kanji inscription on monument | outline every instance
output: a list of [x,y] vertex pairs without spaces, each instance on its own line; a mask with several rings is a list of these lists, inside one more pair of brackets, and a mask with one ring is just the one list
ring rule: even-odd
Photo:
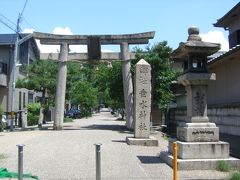
[[150,130],[150,121],[151,101],[151,67],[145,60],[141,59],[136,65],[135,72],[135,94],[134,92],[135,97],[134,108],[135,112],[134,121],[135,121],[134,136],[136,138],[149,138]]

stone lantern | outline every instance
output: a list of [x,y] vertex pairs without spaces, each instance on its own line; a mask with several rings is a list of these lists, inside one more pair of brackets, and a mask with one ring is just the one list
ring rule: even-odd
[[210,80],[215,80],[215,73],[209,73],[206,66],[207,62],[207,56],[211,55],[220,49],[220,44],[205,42],[202,41],[199,35],[199,29],[196,27],[189,27],[188,32],[189,36],[186,42],[182,42],[177,49],[173,51],[172,56],[173,60],[182,62],[184,68],[184,72],[178,79],[178,83],[182,84],[185,87],[187,94],[186,102],[187,106],[187,115],[184,121],[179,124],[177,128],[177,139],[170,139],[168,153],[161,153],[160,157],[172,167],[173,141],[176,141],[178,146],[178,165],[179,169],[184,169],[188,170],[193,169],[215,169],[218,161],[224,159],[229,160],[229,144],[225,142],[219,141],[219,128],[215,126],[217,124],[209,122],[207,114],[207,86]]
[[185,73],[189,72],[196,73],[206,73],[208,72],[206,67],[207,61],[207,56],[211,55],[216,52],[220,49],[220,44],[205,42],[202,41],[200,36],[199,35],[199,29],[196,27],[190,27],[188,30],[189,38],[188,36],[187,42],[181,42],[178,48],[172,53],[172,57],[174,61],[178,61],[182,62],[184,69]]
[[182,42],[179,46],[172,54],[172,58],[176,61],[182,61],[184,68],[184,74],[178,78],[178,83],[182,84],[185,88],[187,93],[187,97],[186,101],[187,105],[187,117],[184,122],[177,129],[177,136],[178,140],[189,142],[193,142],[195,141],[199,142],[218,141],[219,137],[219,130],[214,123],[209,123],[207,115],[207,85],[210,80],[215,80],[215,73],[209,73],[206,66],[207,60],[207,56],[211,55],[216,52],[220,49],[220,45],[215,43],[203,42],[199,35],[199,29],[196,27],[190,27],[188,30],[189,36],[186,42]]

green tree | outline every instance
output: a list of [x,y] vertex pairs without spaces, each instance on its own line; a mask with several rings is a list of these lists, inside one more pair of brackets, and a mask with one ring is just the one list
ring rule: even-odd
[[98,93],[100,94],[99,99],[100,97],[100,103],[104,103],[103,102],[115,110],[119,110],[122,116],[122,120],[124,117],[124,97],[123,90],[122,69],[122,63],[120,62],[112,62],[112,67],[110,68],[105,64],[100,64],[98,67],[99,71],[95,71],[95,75],[94,78],[95,84],[94,84],[98,89]]
[[172,51],[172,47],[171,49],[167,44],[167,41],[163,41],[151,47],[149,46],[145,49],[147,50],[136,49],[136,60],[132,62],[135,63],[141,59],[145,59],[151,66],[152,72],[151,70],[152,82],[151,80],[152,88],[152,106],[164,109],[166,108],[168,103],[174,98],[173,94],[170,89],[170,86],[173,80],[177,80],[176,79],[179,73],[175,71],[171,68],[171,64],[170,55]]
[[98,90],[98,103],[101,104],[106,104],[104,105],[109,106],[111,103],[111,99],[109,95],[109,88],[110,72],[110,68],[107,67],[106,64],[99,64],[98,66],[98,70],[96,71],[94,71],[93,82],[93,86],[97,88]]
[[49,105],[55,104],[54,103],[56,88],[56,81],[57,67],[57,63],[53,61],[47,60],[38,60],[36,61],[35,61],[27,67],[26,67],[22,70],[25,72],[26,76],[25,78],[17,80],[16,87],[21,88],[25,88],[29,89],[34,90],[37,92],[42,92],[42,96],[40,100],[41,106],[39,119],[39,123],[41,126],[43,118],[43,114],[41,113],[45,112],[45,114],[48,110]]
[[97,89],[93,87],[91,83],[86,81],[76,81],[71,88],[69,93],[71,100],[73,103],[74,104],[80,105],[82,112],[84,116],[91,116],[91,109],[97,106],[98,105],[97,100]]
[[124,101],[123,81],[122,76],[122,63],[120,62],[115,62],[112,64],[112,68],[110,69],[109,76],[110,77],[109,84],[109,94],[112,100],[112,106],[114,109],[118,109],[120,112],[123,120],[125,114],[124,109],[125,108]]

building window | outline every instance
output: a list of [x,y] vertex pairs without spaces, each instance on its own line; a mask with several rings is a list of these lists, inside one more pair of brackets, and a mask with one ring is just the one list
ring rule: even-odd
[[5,63],[0,62],[0,74],[6,74],[7,76],[7,64]]
[[19,92],[19,110],[23,109],[22,108],[22,94],[23,93]]
[[238,31],[235,31],[229,35],[229,48],[231,48],[239,44],[240,44],[240,30],[236,30]]
[[33,95],[34,94],[30,93],[28,95],[28,103],[33,103],[33,99],[34,101],[33,96]]
[[26,96],[26,93],[24,91],[23,96],[23,108],[25,108],[26,104],[25,100]]
[[20,48],[19,52],[20,50],[19,55],[19,59],[21,64],[27,64],[28,60],[28,41],[25,42],[21,44],[19,50]]

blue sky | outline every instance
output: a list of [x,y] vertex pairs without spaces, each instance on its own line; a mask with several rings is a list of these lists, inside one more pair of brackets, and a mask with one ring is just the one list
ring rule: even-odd
[[[187,40],[187,28],[193,25],[200,27],[200,31],[206,39],[224,41],[221,31],[223,32],[226,42],[228,33],[221,28],[214,28],[212,24],[214,23],[225,14],[240,1],[236,0],[162,0],[70,0],[66,1],[56,0],[29,0],[23,14],[24,18],[20,25],[23,32],[33,29],[40,32],[70,34],[115,34],[134,33],[150,31],[156,31],[155,38],[150,42],[151,44],[165,40],[167,40],[170,47],[177,48],[179,42]],[[10,20],[16,23],[17,18],[23,7],[25,0],[1,0],[0,5],[0,16],[1,20],[7,21],[2,15],[6,17]],[[0,33],[12,33],[13,31],[6,27],[0,22]]]

